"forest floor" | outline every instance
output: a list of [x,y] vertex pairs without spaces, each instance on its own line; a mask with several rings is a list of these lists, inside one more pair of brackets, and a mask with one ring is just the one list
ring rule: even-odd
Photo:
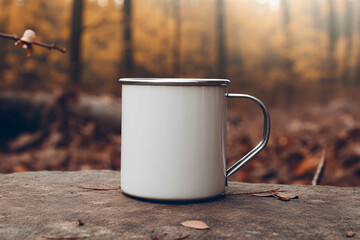
[[[294,184],[311,184],[321,159],[326,163],[322,169],[323,173],[319,180],[321,185],[360,186],[360,121],[360,109],[358,105],[358,99],[350,98],[337,98],[325,103],[313,104],[297,104],[285,107],[278,106],[270,107],[271,123],[271,135],[269,143],[263,151],[230,178],[231,181]],[[120,170],[121,135],[118,130],[88,118],[81,118],[65,111],[62,107],[61,117],[50,117],[41,128],[29,131],[20,132],[11,138],[2,139],[2,145],[0,149],[0,173],[46,170],[62,170],[109,169]],[[228,115],[227,150],[227,161],[228,167],[254,147],[262,136],[262,124],[263,120],[261,112],[256,106],[246,102],[237,105],[233,102],[229,102]],[[120,99],[113,98],[109,102],[120,102]],[[68,104],[73,104],[73,98]]]

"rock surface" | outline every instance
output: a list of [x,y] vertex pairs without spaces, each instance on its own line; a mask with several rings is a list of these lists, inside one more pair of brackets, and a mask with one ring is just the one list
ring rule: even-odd
[[[120,190],[99,191],[79,188],[76,186],[114,187],[119,186],[120,173],[116,171],[102,170],[67,172],[32,172],[8,174],[0,174],[0,239],[188,239],[345,239],[347,232],[351,231],[356,234],[351,239],[360,239],[360,188],[344,188],[324,186],[307,186],[254,184],[230,182],[225,197],[212,202],[177,204],[169,204],[140,201],[124,196]],[[277,188],[299,195],[299,199],[288,201],[281,201],[274,198],[253,196],[246,192],[253,192],[266,190]],[[204,230],[197,230],[182,226],[181,222],[188,220],[201,220],[207,223],[211,228]]]

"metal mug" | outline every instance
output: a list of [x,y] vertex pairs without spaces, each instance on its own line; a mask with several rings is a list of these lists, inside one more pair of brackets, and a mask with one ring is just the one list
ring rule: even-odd
[[[135,197],[154,200],[176,201],[197,200],[216,197],[224,194],[227,177],[235,172],[265,147],[268,141],[270,132],[270,116],[264,104],[252,95],[228,93],[228,85],[230,81],[226,79],[197,79],[175,78],[123,78],[119,80],[122,85],[121,160],[121,188],[125,194]],[[226,171],[226,126],[227,98],[246,98],[256,102],[261,107],[264,117],[264,125],[263,136],[258,145]]]

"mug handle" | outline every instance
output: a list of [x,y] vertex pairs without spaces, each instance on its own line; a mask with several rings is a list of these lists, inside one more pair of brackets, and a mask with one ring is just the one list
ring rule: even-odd
[[227,178],[233,174],[238,170],[247,162],[262,150],[266,145],[269,139],[270,133],[270,116],[268,111],[264,104],[258,99],[250,95],[244,94],[240,94],[228,93],[227,92],[226,97],[231,98],[246,98],[251,100],[255,102],[261,107],[264,117],[263,135],[261,141],[249,152],[233,165],[226,171],[226,178]]

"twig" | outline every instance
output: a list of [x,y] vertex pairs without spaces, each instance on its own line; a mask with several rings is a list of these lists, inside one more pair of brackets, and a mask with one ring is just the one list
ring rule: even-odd
[[63,53],[66,53],[66,49],[64,48],[59,47],[55,44],[57,43],[48,44],[37,42],[33,42],[32,44],[46,48],[50,49],[48,50],[54,49],[59,51]]
[[325,159],[326,147],[323,148],[325,149],[323,149],[321,158],[316,171],[312,181],[312,185],[318,185],[320,181],[324,171],[325,165]]
[[20,40],[19,39],[19,38],[16,34],[12,34],[0,33],[0,37],[13,40],[16,41]]
[[88,238],[84,236],[72,236],[66,237],[58,236],[54,236],[42,235],[42,238],[51,239],[77,239]]
[[116,190],[121,189],[120,186],[108,188],[96,187],[80,186],[76,186],[79,188],[83,189],[98,190],[106,191],[109,190]]
[[234,195],[249,194],[254,194],[265,193],[269,192],[269,193],[277,191],[280,192],[284,190],[278,190],[281,188],[274,188],[276,189],[271,189],[262,191],[250,192],[244,192],[229,194],[227,195]]
[[12,34],[0,33],[0,37],[12,40],[16,42],[19,41],[24,44],[28,45],[32,45],[31,44],[46,48],[50,50],[53,49],[57,50],[63,53],[66,53],[66,49],[64,48],[62,48],[56,45],[56,43],[50,44],[43,43],[39,42],[30,42],[22,40],[15,34]]

